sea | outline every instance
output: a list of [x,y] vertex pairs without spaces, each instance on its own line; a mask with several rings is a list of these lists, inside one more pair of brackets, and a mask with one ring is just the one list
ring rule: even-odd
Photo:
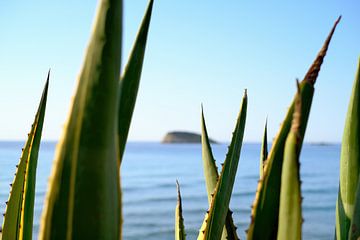
[[[148,239],[149,240],[174,239],[174,229],[175,207],[177,202],[176,179],[180,183],[184,217],[187,239],[196,239],[202,222],[208,207],[202,164],[200,144],[164,144],[152,142],[129,142],[126,149],[121,168],[121,180],[123,196],[123,239],[128,240]],[[301,165],[302,194],[304,198],[302,204],[304,222],[303,227],[303,239],[333,239],[335,226],[335,207],[338,189],[340,144],[308,144],[304,143],[300,159]],[[254,198],[259,176],[260,143],[243,143],[239,164],[230,204],[238,234],[242,239],[246,239],[245,232],[249,225],[251,208]],[[4,212],[10,189],[9,185],[13,180],[14,175],[21,153],[24,142],[18,142],[0,141],[0,212]],[[34,239],[37,239],[42,209],[47,188],[48,178],[52,166],[56,142],[42,142],[38,161],[34,221]],[[212,144],[213,150],[218,166],[223,162],[228,148],[227,144]]]

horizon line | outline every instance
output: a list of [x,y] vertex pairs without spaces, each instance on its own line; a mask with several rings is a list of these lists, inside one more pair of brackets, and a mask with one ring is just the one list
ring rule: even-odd
[[[323,141],[319,140],[321,141],[304,141],[304,144],[341,144],[341,141]],[[129,140],[128,143],[161,143],[161,140]],[[0,139],[0,142],[24,142],[25,144],[26,139]],[[243,141],[244,144],[260,144],[263,142],[259,141],[255,141],[249,140],[247,141]],[[59,141],[59,139],[43,139],[45,140],[41,140],[41,142],[53,142],[55,143]],[[215,145],[218,144],[230,144],[230,141],[216,141]],[[191,143],[165,143],[168,144],[199,144],[202,142],[197,143],[193,143],[189,142]],[[272,144],[272,142],[268,140],[268,144]]]

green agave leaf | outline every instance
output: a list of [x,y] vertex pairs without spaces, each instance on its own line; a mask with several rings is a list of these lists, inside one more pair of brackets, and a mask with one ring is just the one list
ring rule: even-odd
[[[341,150],[340,167],[340,177],[339,192],[337,201],[336,220],[336,236],[338,240],[342,239],[349,240],[349,234],[351,235],[351,239],[353,239],[355,235],[359,236],[359,206],[355,207],[355,203],[360,204],[357,199],[357,198],[360,193],[356,193],[358,187],[360,168],[360,103],[360,63],[359,61],[358,69],[353,87],[347,114],[346,119]],[[353,215],[358,216],[356,219]],[[356,211],[354,213],[354,207]]]
[[199,233],[198,240],[204,239],[207,240],[218,240],[221,238],[226,218],[229,211],[229,205],[238,164],[239,160],[243,137],[246,119],[247,105],[247,95],[246,90],[241,105],[240,111],[235,128],[232,139],[222,170],[220,177],[217,183],[209,211],[206,215],[202,226]]
[[354,240],[356,240],[360,238],[360,185],[358,181],[358,183],[356,193],[354,210],[351,222],[351,225],[349,233],[349,239]]
[[263,171],[268,154],[267,133],[267,118],[266,120],[264,130],[262,143],[260,157],[260,166],[259,164],[260,179],[261,179],[263,175]]
[[211,195],[214,193],[218,178],[218,172],[216,164],[211,148],[210,142],[208,136],[205,120],[203,111],[203,107],[202,109],[201,114],[201,123],[202,133],[201,137],[202,149],[203,169],[204,169],[205,180],[208,198],[209,206],[211,203],[212,199]]
[[38,156],[45,113],[49,80],[49,72],[40,103],[34,121],[23,150],[17,169],[8,201],[2,229],[2,240],[27,239],[32,239],[33,217],[34,202],[35,194],[36,172]]
[[153,0],[149,0],[149,4],[144,17],[128,62],[126,66],[125,71],[123,75],[119,84],[120,92],[120,96],[118,112],[118,135],[119,141],[120,159],[119,157],[120,163],[125,149],[127,139],[131,121],[134,109],[141,76],[142,69],[147,39],[148,32],[150,23],[153,4]]
[[292,126],[286,140],[284,152],[284,157],[282,169],[280,199],[278,231],[277,238],[279,240],[300,240],[301,238],[302,221],[301,198],[300,177],[299,170],[300,166],[299,161],[299,157],[301,148],[302,138],[300,131],[301,121],[301,93],[299,87],[296,99],[295,108],[292,121]]
[[182,214],[182,204],[181,200],[180,187],[178,181],[176,181],[178,195],[177,204],[175,212],[175,240],[185,240],[186,238],[186,236],[184,224],[184,220]]
[[121,239],[121,200],[119,162],[119,152],[117,138],[117,116],[119,88],[118,89],[121,61],[122,17],[122,0],[101,0],[99,4],[97,15],[92,34],[78,82],[78,85],[67,122],[56,150],[54,163],[45,202],[40,230],[39,239]]
[[[211,148],[210,142],[208,136],[204,115],[202,107],[201,121],[202,133],[201,137],[202,147],[202,155],[204,171],[206,186],[208,198],[209,206],[211,205],[212,195],[215,190],[218,178],[218,172]],[[221,239],[226,240],[239,239],[236,232],[236,227],[233,222],[232,216],[232,212],[229,210],[226,217],[225,224]]]
[[[252,210],[251,222],[248,231],[247,236],[248,240],[257,239],[265,240],[269,239],[273,239],[277,237],[279,207],[281,180],[281,175],[283,160],[285,142],[291,126],[291,122],[294,110],[294,101],[293,101],[288,111],[277,135],[272,145],[270,152],[266,161],[266,165],[263,173],[263,177],[259,182]],[[300,130],[301,136],[304,136],[309,115],[314,91],[314,86],[322,63],[327,51],[329,44],[340,18],[335,23],[322,48],[304,78],[300,85],[302,107],[301,116],[301,120],[302,124]]]

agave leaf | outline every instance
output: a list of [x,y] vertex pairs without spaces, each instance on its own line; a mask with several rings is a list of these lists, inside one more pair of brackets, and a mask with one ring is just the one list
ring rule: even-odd
[[182,214],[182,203],[181,198],[180,187],[178,181],[176,181],[178,195],[177,204],[175,212],[175,240],[185,240],[186,238],[186,236],[184,224],[184,220]]
[[300,178],[299,169],[300,166],[299,161],[299,156],[300,154],[302,137],[300,133],[301,119],[301,103],[300,88],[297,93],[295,108],[292,121],[292,126],[287,138],[284,151],[284,157],[282,169],[281,183],[282,181],[280,196],[279,219],[277,239],[280,240],[300,240],[301,238],[302,219]]
[[148,31],[150,23],[153,4],[153,0],[150,0],[148,6],[135,42],[123,75],[119,84],[120,92],[120,96],[118,112],[118,132],[119,144],[120,158],[119,157],[120,164],[125,148],[127,139],[131,121],[135,105],[138,90],[140,81],[147,39]]
[[203,168],[204,170],[205,180],[207,192],[209,205],[211,204],[212,197],[211,196],[214,192],[218,178],[218,172],[216,164],[211,148],[210,142],[208,136],[205,120],[203,111],[203,107],[202,110],[201,118],[202,136],[201,134],[202,150]]
[[2,240],[27,239],[32,239],[33,215],[35,192],[36,172],[38,156],[45,113],[49,79],[49,72],[40,103],[34,121],[23,150],[17,169],[8,201],[2,229]]
[[247,93],[245,91],[236,125],[235,128],[232,139],[221,173],[220,177],[217,183],[209,211],[206,215],[202,226],[199,233],[198,240],[205,239],[218,240],[221,238],[227,214],[228,214],[229,205],[238,164],[239,160],[243,137],[246,119],[247,103]]
[[260,179],[261,179],[263,175],[263,171],[268,154],[267,137],[267,118],[266,120],[264,130],[263,138],[262,143],[260,157],[260,166],[259,164]]
[[[348,239],[349,231],[350,229],[350,233],[359,234],[359,230],[358,219],[353,218],[354,209],[357,196],[356,191],[358,187],[360,168],[360,106],[360,63],[359,61],[358,69],[354,83],[348,108],[342,142],[340,164],[340,181],[336,215],[336,233],[337,239]],[[350,228],[351,220],[354,227]],[[359,216],[359,213],[355,211],[355,215]]]
[[122,1],[116,0],[102,0],[99,4],[97,15],[92,34],[78,82],[77,88],[68,119],[56,150],[54,163],[51,175],[40,228],[39,239],[121,239],[121,198],[119,165],[118,161],[119,155],[117,140],[117,115],[119,90],[118,83],[120,74],[121,58],[122,12]]
[[349,237],[348,239],[352,240],[356,240],[360,238],[360,185],[358,181],[357,189],[356,191],[355,204],[353,214],[351,222],[351,226],[349,232]]
[[[264,240],[276,238],[277,234],[281,180],[281,175],[285,142],[291,126],[291,122],[294,110],[294,101],[293,101],[288,111],[277,135],[272,145],[270,152],[266,161],[266,165],[263,173],[263,177],[259,182],[252,210],[251,222],[248,230],[247,237],[249,240],[256,239],[260,239]],[[335,23],[322,48],[304,78],[300,83],[301,99],[302,105],[300,135],[304,136],[309,115],[314,91],[314,86],[322,63],[327,51],[331,38],[340,19],[340,17]],[[302,140],[299,145],[302,146]]]
[[[206,186],[209,205],[211,205],[212,195],[215,190],[218,178],[218,172],[211,148],[206,126],[203,110],[202,108],[201,122],[202,130],[201,143],[202,141],[202,155],[204,171]],[[232,216],[232,212],[229,210],[227,214],[225,222],[225,226],[223,230],[222,237],[221,239],[226,240],[239,239],[236,232],[236,227],[233,222]]]

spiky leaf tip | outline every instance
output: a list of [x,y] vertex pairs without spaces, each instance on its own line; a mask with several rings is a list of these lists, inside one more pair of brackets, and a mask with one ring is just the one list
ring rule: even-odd
[[139,86],[141,77],[142,69],[145,53],[146,46],[152,11],[154,1],[150,0],[139,30],[136,39],[123,75],[121,77],[119,84],[120,94],[118,112],[118,133],[119,149],[120,153],[119,158],[119,162],[120,164],[124,153],[129,130],[132,117],[136,101]]
[[212,198],[211,196],[214,192],[218,178],[218,172],[215,160],[212,151],[208,135],[204,114],[203,107],[201,107],[201,126],[202,132],[201,137],[202,149],[202,153],[203,167],[205,179],[208,200],[209,206],[211,203]]
[[[209,206],[210,207],[213,198],[212,196],[215,190],[216,186],[219,176],[215,160],[212,151],[205,121],[203,106],[201,106],[201,125],[202,133],[201,137],[202,147],[202,152],[203,166],[206,186]],[[231,210],[229,209],[226,217],[225,224],[222,235],[221,239],[226,240],[236,240],[240,238],[237,236],[236,227],[233,220]]]
[[198,240],[205,239],[218,240],[221,238],[225,222],[229,207],[230,200],[234,183],[238,165],[245,127],[247,106],[247,92],[245,91],[240,110],[231,142],[219,179],[217,183],[214,195],[209,211],[206,215],[201,229],[199,233]]
[[180,190],[180,186],[178,182],[179,181],[176,181],[177,191],[177,203],[175,213],[175,240],[185,240],[186,238],[185,228],[184,225],[184,221],[182,213],[182,203]]
[[38,157],[45,114],[49,82],[50,72],[49,71],[38,109],[27,140],[23,149],[19,164],[17,166],[17,170],[12,184],[10,185],[11,189],[4,216],[2,231],[2,240],[25,239],[32,239],[33,218],[35,194],[36,172]]
[[262,178],[263,174],[264,167],[266,163],[266,161],[268,154],[268,150],[267,133],[267,117],[266,119],[264,129],[263,137],[262,142],[260,156],[259,173],[260,179]]

